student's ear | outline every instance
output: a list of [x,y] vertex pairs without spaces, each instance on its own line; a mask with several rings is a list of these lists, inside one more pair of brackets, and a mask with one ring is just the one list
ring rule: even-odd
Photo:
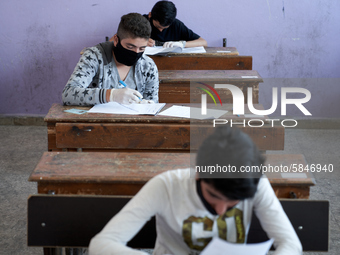
[[110,40],[113,41],[115,48],[117,46],[119,38],[118,40],[118,37],[116,33]]
[[150,20],[151,16],[151,12],[149,12],[148,17]]

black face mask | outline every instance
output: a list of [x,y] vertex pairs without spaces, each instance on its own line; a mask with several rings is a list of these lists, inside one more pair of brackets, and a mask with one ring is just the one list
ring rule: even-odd
[[117,61],[122,64],[127,66],[131,66],[134,65],[143,54],[143,52],[136,53],[136,52],[129,50],[123,47],[120,42],[120,40],[118,37],[118,42],[117,46],[114,46],[113,49],[114,54]]
[[207,202],[202,193],[201,185],[201,181],[200,179],[196,181],[196,189],[199,196],[205,207],[211,214],[216,215],[217,215],[217,213],[213,207]]

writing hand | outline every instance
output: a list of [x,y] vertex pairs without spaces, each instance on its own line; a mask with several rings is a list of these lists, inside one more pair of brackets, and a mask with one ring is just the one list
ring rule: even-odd
[[155,46],[155,41],[153,39],[149,38],[147,45],[147,46],[151,47]]
[[137,91],[129,88],[124,88],[120,89],[111,89],[110,100],[110,101],[125,104],[140,103],[140,98],[144,97]]
[[164,48],[177,47],[185,48],[183,47],[185,47],[184,42],[185,41],[167,41],[169,42],[165,42],[163,45]]

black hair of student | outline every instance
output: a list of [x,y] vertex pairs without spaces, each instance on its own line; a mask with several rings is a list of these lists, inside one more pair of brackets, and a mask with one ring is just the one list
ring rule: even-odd
[[175,19],[177,14],[177,10],[175,6],[175,4],[170,1],[158,1],[154,6],[151,11],[151,17],[155,20],[159,22],[161,26],[169,26]]
[[250,137],[236,128],[232,128],[225,125],[215,128],[215,132],[206,139],[203,142],[198,151],[196,161],[196,166],[204,167],[213,166],[228,166],[235,167],[236,172],[216,172],[212,174],[208,172],[199,172],[199,179],[213,186],[218,191],[222,193],[226,197],[232,200],[242,200],[253,197],[257,190],[257,186],[262,175],[262,172],[239,172],[242,166],[259,166],[264,163],[265,159],[261,154],[256,146]]
[[151,27],[150,23],[145,17],[138,13],[128,13],[130,14],[123,15],[120,22],[118,27],[117,34],[120,39],[121,40],[125,38],[143,38],[148,40],[150,37],[152,28]]

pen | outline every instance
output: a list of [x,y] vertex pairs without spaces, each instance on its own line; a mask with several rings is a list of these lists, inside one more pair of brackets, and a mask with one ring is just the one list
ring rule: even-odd
[[[126,89],[127,85],[125,84],[126,83],[121,80],[119,80],[119,83],[125,87]],[[140,101],[142,101],[142,99],[141,98],[137,96]]]
[[121,80],[119,80],[119,83],[125,87],[127,87],[127,85]]

